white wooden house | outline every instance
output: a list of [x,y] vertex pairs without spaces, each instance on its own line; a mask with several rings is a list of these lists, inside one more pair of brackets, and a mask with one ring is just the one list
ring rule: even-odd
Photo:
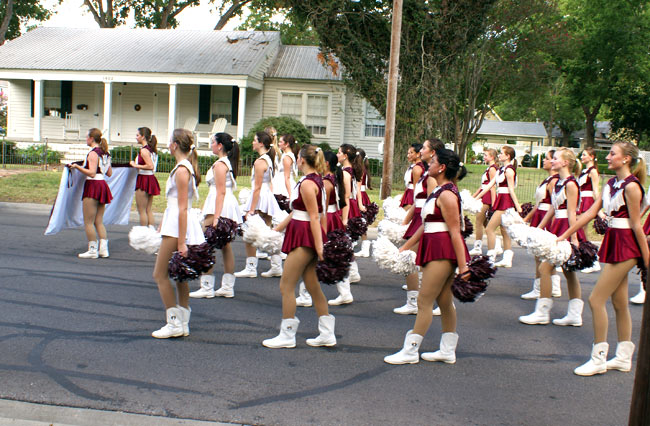
[[270,116],[289,116],[297,118],[312,131],[315,143],[326,142],[335,147],[344,142],[363,147],[371,157],[379,157],[377,148],[384,136],[384,122],[380,114],[360,97],[349,92],[343,84],[341,75],[322,65],[318,58],[319,49],[314,46],[283,46],[278,32],[153,30],[145,29],[79,29],[42,27],[28,32],[0,47],[0,79],[9,81],[8,125],[7,136],[11,140],[40,142],[47,138],[52,142],[62,141],[65,117],[71,114],[79,123],[82,138],[87,129],[94,127],[102,129],[110,142],[134,143],[137,127],[151,127],[160,141],[166,141],[172,129],[198,121],[193,131],[209,131],[217,118],[227,118],[227,131],[240,140],[259,119]]

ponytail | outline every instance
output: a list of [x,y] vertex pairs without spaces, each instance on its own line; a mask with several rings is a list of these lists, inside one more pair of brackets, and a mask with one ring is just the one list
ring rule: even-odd
[[363,160],[357,150],[357,154],[355,158],[352,162],[352,167],[354,171],[355,178],[357,181],[361,181],[363,174]]
[[363,175],[367,176],[366,177],[366,182],[362,182],[362,185],[366,185],[367,189],[373,190],[371,183],[371,178],[368,172],[369,170],[369,161],[364,150],[360,148],[358,150],[358,156],[362,158],[362,170],[363,168],[362,177],[363,180]]
[[[268,150],[267,154],[268,154],[271,160],[271,175],[273,176],[275,171],[274,169],[275,159],[275,155],[276,155],[274,147],[272,145],[271,135],[266,131],[261,131],[263,132],[258,132],[254,135],[257,137],[258,142],[263,144],[266,149]],[[270,128],[274,131],[276,129]]]
[[198,154],[193,144],[189,157],[190,162],[194,171],[195,181],[197,187],[200,183],[201,179],[201,175],[198,162]]
[[337,184],[337,188],[339,196],[338,200],[337,200],[339,208],[343,209],[346,205],[345,198],[344,199],[345,189],[344,182],[343,171],[341,167],[336,167],[334,173],[336,178]]
[[231,164],[233,177],[236,179],[238,174],[239,164],[239,146],[237,142],[233,140],[231,149],[228,153],[227,156]]
[[108,154],[109,152],[109,148],[107,140],[105,138],[101,138],[99,145],[102,150],[105,154]]
[[149,147],[152,152],[157,153],[157,139],[155,135],[153,135],[151,129],[147,127],[141,127],[137,129],[137,130],[140,135],[144,137],[147,142],[147,146]]
[[232,172],[235,179],[238,174],[239,164],[239,147],[236,141],[234,141],[231,135],[227,133],[223,132],[219,132],[212,136],[212,140],[217,144],[221,144],[231,164]]
[[148,145],[150,149],[151,150],[155,153],[157,153],[157,139],[155,135],[152,135],[150,140],[148,141]]
[[613,144],[619,146],[624,156],[629,156],[631,159],[630,166],[630,170],[633,175],[638,179],[642,187],[644,186],[647,173],[645,160],[640,155],[638,147],[632,143],[627,141],[618,141]]
[[322,149],[314,145],[306,144],[301,149],[299,153],[300,157],[311,167],[315,169],[320,175],[324,175],[328,170],[325,159]]
[[102,133],[99,129],[95,128],[91,128],[88,132],[88,136],[93,139],[94,142],[97,143],[100,148],[104,153],[105,154],[109,154],[109,150],[108,143],[105,138],[102,137]]
[[178,143],[178,149],[182,152],[188,154],[188,158],[192,166],[194,174],[195,183],[198,187],[201,179],[201,176],[198,164],[198,156],[192,133],[188,130],[180,128],[176,128],[172,133],[172,142]]
[[581,162],[577,157],[572,171],[573,175],[577,177],[580,175],[582,168],[582,164]]
[[632,169],[632,174],[638,179],[641,184],[642,188],[645,184],[645,181],[647,173],[645,160],[641,157],[639,157],[633,170]]

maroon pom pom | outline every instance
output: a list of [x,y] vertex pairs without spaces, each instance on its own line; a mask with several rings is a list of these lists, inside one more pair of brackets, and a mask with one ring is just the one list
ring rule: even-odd
[[348,220],[347,229],[348,234],[349,234],[353,241],[358,240],[360,236],[366,234],[368,227],[366,220],[362,217],[355,217],[357,218],[352,218]]
[[522,212],[520,214],[521,217],[524,218],[532,211],[534,207],[532,203],[528,202],[521,205]]
[[592,243],[588,241],[582,241],[578,247],[572,244],[572,253],[568,260],[563,264],[563,268],[569,271],[578,271],[593,266],[593,265],[597,259],[598,248]]
[[467,216],[464,216],[464,229],[461,234],[462,234],[463,238],[465,239],[473,234],[474,231],[472,222],[471,221]]
[[174,252],[169,262],[168,269],[170,277],[176,281],[180,282],[184,282],[196,279],[201,274],[208,271],[215,264],[215,259],[212,253],[212,249],[208,243],[203,243],[199,245],[188,246],[188,252],[186,257],[181,256],[179,252]]
[[496,268],[492,265],[487,256],[475,256],[468,264],[469,271],[462,275],[457,275],[452,284],[452,293],[458,300],[464,303],[476,301],[486,290],[488,285],[488,280],[494,276],[496,272]]
[[283,195],[279,194],[274,194],[275,197],[278,204],[280,208],[288,213],[292,212],[291,211],[290,203],[290,199],[287,197]]
[[595,232],[600,235],[604,235],[609,227],[607,221],[598,216],[596,216],[593,225]]
[[323,250],[323,255],[324,261],[319,261],[316,266],[316,272],[320,282],[328,284],[334,284],[344,279],[347,275],[349,271],[350,265],[354,258],[352,245],[352,241],[348,235],[342,230],[336,230],[327,233],[327,241],[324,245]]
[[238,231],[238,223],[228,218],[220,217],[217,223],[216,227],[210,225],[206,228],[205,233],[206,241],[212,249],[221,249],[234,240]]
[[366,209],[362,214],[368,225],[368,226],[374,223],[374,222],[379,211],[379,206],[374,202],[373,202],[366,206]]

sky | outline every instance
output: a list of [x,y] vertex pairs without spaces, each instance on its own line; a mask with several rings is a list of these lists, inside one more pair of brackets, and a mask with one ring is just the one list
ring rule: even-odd
[[[97,24],[90,13],[83,4],[83,0],[65,0],[59,5],[57,0],[43,0],[44,5],[51,10],[53,9],[57,12],[49,20],[41,23],[34,23],[42,26],[53,27],[86,28],[98,28]],[[187,8],[178,16],[179,24],[177,28],[188,30],[212,30],[218,21],[219,16],[214,5],[210,5],[208,0],[201,0],[200,6]],[[240,22],[236,17],[228,22],[225,29],[231,30],[238,26]],[[128,27],[134,27],[132,23],[126,26]]]

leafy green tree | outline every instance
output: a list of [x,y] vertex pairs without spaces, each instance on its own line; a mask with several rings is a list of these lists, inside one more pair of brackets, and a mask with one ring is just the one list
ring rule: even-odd
[[637,140],[642,148],[646,149],[650,147],[650,80],[647,79],[636,84],[624,81],[614,87],[611,98],[608,102],[610,109],[608,115],[611,121],[612,130],[619,133],[622,136]]
[[6,40],[10,40],[16,38],[21,35],[21,25],[30,20],[44,21],[50,17],[51,11],[47,9],[37,0],[8,0],[0,2],[0,45],[3,45]]
[[241,153],[242,157],[253,155],[252,147],[252,143],[255,133],[263,131],[268,127],[272,127],[276,129],[278,137],[284,134],[292,134],[299,145],[309,144],[313,136],[309,130],[299,121],[290,117],[267,117],[255,123],[248,133],[241,142]]
[[84,0],[83,4],[93,17],[101,29],[102,28],[114,28],[125,23],[130,10],[130,2],[127,0]]
[[[251,2],[248,8],[250,12],[246,19],[237,29],[242,30],[273,31],[279,31],[281,34],[281,42],[286,45],[319,45],[318,35],[311,26],[309,20],[302,17],[297,14],[290,8],[285,7],[284,2],[275,0],[258,0]],[[278,23],[278,17],[282,17]]]

